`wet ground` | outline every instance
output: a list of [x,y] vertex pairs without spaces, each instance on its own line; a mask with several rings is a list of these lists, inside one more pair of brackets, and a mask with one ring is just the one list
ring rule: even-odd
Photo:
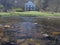
[[47,45],[48,41],[51,45],[52,41],[54,44],[54,39],[53,41],[49,40],[42,39],[44,38],[42,37],[50,36],[55,37],[51,35],[54,35],[51,33],[55,32],[59,32],[60,30],[60,18],[58,17],[59,18],[55,17],[31,17],[17,16],[4,16],[0,17],[0,28],[1,30],[0,29],[1,33],[2,36],[0,36],[4,38],[2,38],[2,42],[5,41],[11,41],[9,42],[14,41],[21,45]]

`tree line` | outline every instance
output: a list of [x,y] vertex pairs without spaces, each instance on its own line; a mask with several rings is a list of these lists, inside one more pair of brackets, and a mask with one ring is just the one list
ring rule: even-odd
[[[41,10],[45,11],[49,11],[60,12],[60,5],[59,7],[60,3],[60,0],[32,0],[33,2],[34,3],[35,3],[38,11],[42,11]],[[16,8],[20,8],[24,10],[24,4],[29,0],[0,0],[0,9],[1,9],[5,11],[10,10]]]

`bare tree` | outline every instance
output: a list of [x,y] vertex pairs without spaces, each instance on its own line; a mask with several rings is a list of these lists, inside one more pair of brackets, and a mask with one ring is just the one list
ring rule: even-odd
[[60,3],[60,0],[56,0],[56,3],[55,12],[58,12],[59,7]]

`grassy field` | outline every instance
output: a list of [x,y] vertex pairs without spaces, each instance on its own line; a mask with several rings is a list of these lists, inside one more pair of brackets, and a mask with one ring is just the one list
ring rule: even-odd
[[17,17],[17,15],[22,16],[60,16],[60,13],[56,13],[48,12],[43,12],[33,11],[29,11],[27,12],[0,12],[0,15],[5,16],[12,16],[16,15]]

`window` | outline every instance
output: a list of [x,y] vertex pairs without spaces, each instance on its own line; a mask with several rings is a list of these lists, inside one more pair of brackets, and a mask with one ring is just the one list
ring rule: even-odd
[[33,5],[29,5],[30,9],[32,6]]

